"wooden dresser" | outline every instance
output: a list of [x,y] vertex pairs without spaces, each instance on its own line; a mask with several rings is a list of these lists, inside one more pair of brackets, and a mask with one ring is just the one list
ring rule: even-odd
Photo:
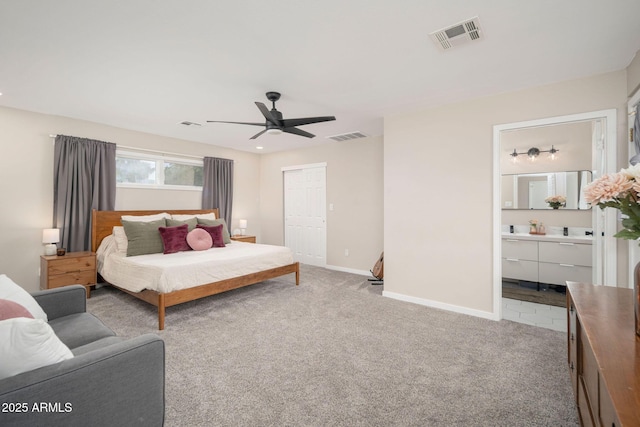
[[640,338],[635,335],[634,326],[633,291],[629,289],[599,286],[583,283],[568,282],[567,293],[568,335],[568,361],[572,384],[581,423],[584,426],[640,426]]

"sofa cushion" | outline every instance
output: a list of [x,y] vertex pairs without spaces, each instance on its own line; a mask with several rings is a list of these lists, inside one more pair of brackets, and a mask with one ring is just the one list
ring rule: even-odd
[[44,320],[20,317],[0,321],[0,367],[0,379],[8,377],[63,361],[73,357],[72,352],[56,335],[50,326]]
[[79,347],[107,337],[115,336],[115,333],[96,317],[89,313],[78,313],[54,319],[48,323],[50,325],[60,340],[72,350]]
[[111,336],[97,340],[87,344],[74,348],[72,352],[74,356],[78,356],[96,350],[109,346],[116,343],[122,342],[124,339],[120,337],[115,336]]

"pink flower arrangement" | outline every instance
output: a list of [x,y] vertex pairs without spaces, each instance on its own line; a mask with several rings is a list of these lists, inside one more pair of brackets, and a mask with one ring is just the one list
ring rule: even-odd
[[612,207],[621,211],[627,217],[621,221],[624,229],[614,235],[616,237],[631,240],[638,240],[640,237],[640,205],[638,201],[640,194],[640,163],[627,169],[622,169],[619,173],[606,174],[595,180],[585,188],[584,192],[585,200],[592,206],[596,205],[603,209],[607,207]]
[[554,195],[556,196],[551,196],[546,198],[545,201],[551,207],[554,209],[558,209],[560,207],[565,206],[566,201],[566,197],[559,195]]

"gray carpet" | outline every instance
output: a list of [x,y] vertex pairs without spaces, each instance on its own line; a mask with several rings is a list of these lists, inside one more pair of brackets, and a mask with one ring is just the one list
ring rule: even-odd
[[90,310],[123,337],[156,332],[166,341],[166,426],[555,426],[575,426],[577,422],[566,359],[566,336],[562,333],[508,321],[494,322],[381,297],[381,287],[369,285],[365,277],[302,265],[300,287],[295,287],[292,275],[167,309],[166,330],[157,332],[156,309],[108,286],[95,290],[87,304]]

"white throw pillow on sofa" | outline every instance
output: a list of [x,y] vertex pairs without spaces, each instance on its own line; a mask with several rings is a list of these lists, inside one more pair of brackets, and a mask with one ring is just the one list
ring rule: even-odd
[[[46,322],[48,321],[47,315],[33,297],[25,290],[14,282],[3,273],[0,277],[0,299],[5,299],[13,301],[25,307],[36,319],[40,319]],[[46,275],[46,272],[41,273]]]
[[0,321],[0,370],[0,379],[8,377],[73,358],[72,352],[55,334],[49,324],[40,319],[31,319],[19,317]]

